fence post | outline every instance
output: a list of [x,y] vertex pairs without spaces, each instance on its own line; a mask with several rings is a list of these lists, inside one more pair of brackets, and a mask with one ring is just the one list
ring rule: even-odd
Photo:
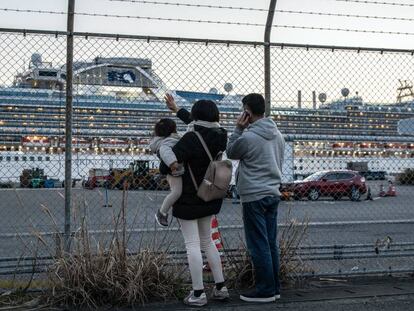
[[265,31],[264,42],[264,71],[265,75],[264,79],[265,83],[265,90],[266,116],[270,116],[271,106],[271,75],[270,44],[270,38],[272,26],[275,10],[277,0],[271,0],[268,13]]
[[65,205],[64,236],[64,248],[65,252],[70,252],[71,227],[71,216],[72,194],[72,126],[73,108],[72,104],[73,98],[73,44],[74,18],[75,0],[69,0],[68,3],[67,32],[67,47],[66,70],[66,107],[65,130]]

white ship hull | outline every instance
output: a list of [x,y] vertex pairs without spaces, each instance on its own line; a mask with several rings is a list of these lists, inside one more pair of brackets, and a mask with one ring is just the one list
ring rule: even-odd
[[[25,169],[38,168],[44,170],[44,174],[49,178],[63,181],[65,177],[64,154],[47,154],[39,152],[0,152],[1,161],[0,164],[0,182],[19,182],[21,173]],[[150,168],[158,168],[159,162],[156,156],[139,154],[130,155],[124,154],[120,155],[76,153],[72,155],[72,178],[81,180],[87,178],[90,169],[97,168],[105,169],[116,168],[127,168],[132,161],[136,160],[150,160]]]
[[[307,176],[318,171],[325,170],[331,170],[346,169],[349,162],[368,162],[368,169],[372,171],[384,171],[388,174],[394,175],[402,172],[408,168],[414,168],[414,158],[384,157],[373,156],[371,157],[354,157],[350,156],[336,157],[323,156],[313,157],[295,157],[293,143],[287,143],[285,153],[282,182],[290,182],[299,176]],[[0,182],[19,182],[19,177],[24,169],[37,168],[43,169],[44,173],[47,177],[63,181],[65,173],[64,160],[64,153],[48,154],[40,152],[2,151],[0,154]],[[119,168],[127,168],[132,161],[136,160],[146,160],[150,161],[150,168],[158,169],[159,163],[158,158],[154,155],[138,154],[105,154],[83,153],[74,153],[72,157],[73,163],[72,178],[81,180],[87,178],[89,170],[98,168],[102,169]],[[236,170],[238,163],[234,160],[234,173]],[[233,175],[232,185],[236,182]]]

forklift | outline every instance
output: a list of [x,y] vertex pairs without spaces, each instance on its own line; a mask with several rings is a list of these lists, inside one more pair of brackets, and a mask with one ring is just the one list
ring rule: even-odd
[[23,188],[43,188],[47,179],[47,175],[44,175],[44,170],[39,168],[32,168],[30,169],[25,169],[23,170],[21,175],[20,176],[20,186]]
[[107,185],[108,189],[118,189],[135,190],[139,189],[148,190],[168,190],[168,183],[165,178],[161,178],[157,169],[150,169],[150,162],[147,160],[136,160],[130,163],[129,168],[122,168],[120,169],[114,168],[110,170],[110,175],[107,181]]

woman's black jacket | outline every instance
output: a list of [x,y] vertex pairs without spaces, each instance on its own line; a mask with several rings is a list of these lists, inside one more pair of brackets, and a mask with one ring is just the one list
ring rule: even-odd
[[[209,202],[205,202],[198,197],[193,182],[189,173],[188,166],[190,165],[194,174],[197,184],[200,184],[204,176],[210,161],[208,156],[195,133],[191,132],[187,132],[177,143],[172,149],[175,154],[179,163],[184,163],[185,168],[185,172],[182,177],[183,185],[183,189],[182,194],[178,201],[173,205],[173,216],[181,219],[190,220],[201,218],[219,213],[222,204],[222,200],[216,200]],[[227,131],[222,128],[208,128],[195,125],[194,130],[200,133],[207,145],[213,157],[226,149],[227,141]],[[192,121],[189,113],[186,109],[182,109],[177,112],[177,117],[181,119],[184,123],[188,124]],[[165,175],[171,172],[164,162],[160,163],[160,172]]]

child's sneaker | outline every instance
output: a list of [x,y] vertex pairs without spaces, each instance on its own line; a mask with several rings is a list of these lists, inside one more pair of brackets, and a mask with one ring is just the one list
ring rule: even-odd
[[178,163],[177,168],[176,170],[172,171],[172,176],[177,177],[184,175],[185,171],[184,166],[182,163]]
[[168,225],[168,214],[163,214],[159,209],[155,215],[155,218],[157,222],[160,226],[167,227]]
[[201,297],[197,297],[194,295],[194,291],[191,291],[189,295],[183,300],[184,304],[191,306],[199,306],[199,307],[203,306],[207,304],[207,298],[205,293],[204,292],[199,296]]
[[214,285],[212,296],[213,299],[218,300],[224,300],[229,299],[229,294],[228,290],[224,285],[219,291]]

